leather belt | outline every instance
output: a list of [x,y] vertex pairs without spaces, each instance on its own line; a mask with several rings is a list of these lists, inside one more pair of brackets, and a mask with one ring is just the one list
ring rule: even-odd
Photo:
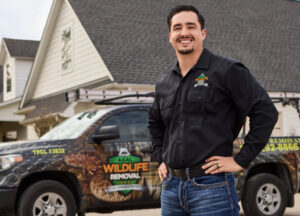
[[[193,167],[189,168],[189,173],[190,179],[201,176],[210,175],[205,173],[205,170],[202,169],[202,166],[206,163],[202,163]],[[175,176],[183,180],[187,180],[188,178],[187,179],[186,169],[176,169],[168,168],[169,171],[171,175]]]

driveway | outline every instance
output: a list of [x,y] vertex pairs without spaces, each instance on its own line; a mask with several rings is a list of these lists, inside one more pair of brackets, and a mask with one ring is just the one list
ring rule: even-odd
[[[89,213],[85,215],[90,216],[142,216],[160,216],[160,208],[156,208],[158,209],[137,210],[123,211],[118,211],[111,213],[100,214],[98,213]],[[284,216],[300,216],[300,194],[297,194],[295,197],[295,207],[291,208],[287,208],[285,212]],[[241,211],[241,216],[244,216],[243,211]]]

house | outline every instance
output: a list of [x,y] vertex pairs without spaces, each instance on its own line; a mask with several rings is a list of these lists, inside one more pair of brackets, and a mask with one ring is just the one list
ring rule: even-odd
[[25,117],[18,115],[14,114],[18,109],[19,104],[21,100],[25,86],[39,43],[38,41],[22,40],[13,39],[7,38],[3,38],[1,42],[0,53],[0,123],[0,141],[4,141],[20,139],[25,139],[28,137],[27,128],[18,123]]
[[[176,5],[185,3],[195,5],[202,13],[206,19],[206,27],[208,32],[205,46],[214,52],[242,62],[249,68],[251,72],[265,88],[268,92],[300,92],[300,61],[298,60],[300,52],[300,22],[298,14],[300,10],[300,4],[294,1],[266,1],[254,0],[250,2],[235,0],[222,1],[172,0],[159,1],[153,0],[144,1],[134,0],[88,0],[84,1],[74,0],[54,0],[28,81],[20,105],[19,114],[27,116],[20,122],[24,125],[31,126],[41,118],[41,112],[46,109],[45,116],[53,115],[57,117],[65,118],[82,111],[96,107],[91,103],[74,102],[70,103],[65,101],[65,93],[75,89],[82,88],[132,90],[153,90],[155,81],[166,71],[173,67],[176,62],[175,54],[168,42],[168,30],[166,18],[169,9]],[[275,135],[284,136],[300,134],[299,119],[295,119],[296,109],[276,103],[280,116],[275,131]]]

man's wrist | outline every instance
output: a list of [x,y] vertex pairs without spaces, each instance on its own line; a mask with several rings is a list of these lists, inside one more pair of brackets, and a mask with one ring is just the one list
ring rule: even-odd
[[237,158],[237,156],[236,156],[232,159],[234,159],[235,163],[241,167],[241,168],[246,169],[247,169],[247,168],[249,165],[249,163],[245,161],[242,161]]
[[165,162],[161,161],[159,162],[158,163],[158,167],[160,167],[162,163],[163,163]]

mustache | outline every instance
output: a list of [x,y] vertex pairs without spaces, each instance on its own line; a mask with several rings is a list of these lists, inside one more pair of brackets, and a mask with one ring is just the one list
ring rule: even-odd
[[192,39],[193,41],[194,38],[190,36],[182,36],[177,39],[175,40],[178,41],[182,39]]

